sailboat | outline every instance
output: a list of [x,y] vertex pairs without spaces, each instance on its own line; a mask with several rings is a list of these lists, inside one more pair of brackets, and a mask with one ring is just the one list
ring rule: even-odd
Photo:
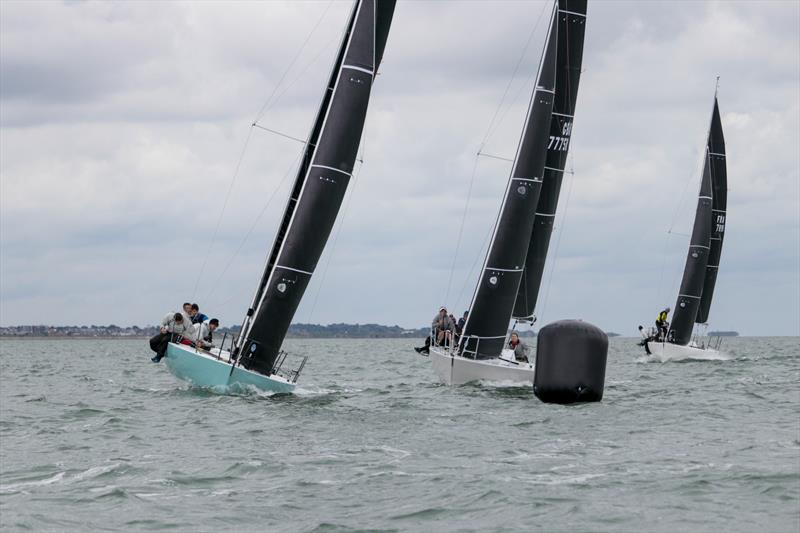
[[306,361],[305,357],[296,369],[285,369],[286,353],[281,350],[282,343],[332,230],[352,174],[366,116],[371,89],[383,55],[395,7],[395,0],[355,0],[320,106],[304,149],[297,174],[264,270],[238,336],[230,350],[206,351],[177,342],[169,343],[165,361],[168,368],[177,377],[202,387],[252,386],[267,391],[291,393]]
[[506,348],[510,318],[532,324],[535,320],[534,309],[541,281],[568,152],[582,62],[587,0],[557,0],[554,5],[536,82],[511,172],[478,283],[471,302],[468,316],[458,341],[445,339],[441,346],[432,342],[429,355],[438,377],[449,386],[480,380],[522,383],[534,383],[534,367],[533,363],[516,361],[513,352]]
[[707,358],[719,355],[719,337],[715,342],[693,334],[695,324],[707,325],[715,286],[719,268],[726,221],[727,179],[725,144],[717,97],[715,93],[710,127],[706,145],[703,170],[694,224],[681,284],[671,323],[664,333],[653,328],[647,332],[642,326],[638,326],[644,338],[642,342],[647,354],[664,359],[683,359],[701,356]]

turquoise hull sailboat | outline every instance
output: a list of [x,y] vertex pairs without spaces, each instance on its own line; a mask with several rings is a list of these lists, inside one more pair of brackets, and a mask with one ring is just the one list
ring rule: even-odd
[[197,387],[210,388],[223,392],[227,392],[232,389],[247,389],[253,387],[264,391],[280,393],[292,393],[296,386],[293,380],[299,375],[299,370],[292,379],[275,374],[268,376],[248,370],[240,366],[232,367],[228,353],[223,351],[215,353],[202,351],[187,345],[170,343],[164,361],[171,373],[180,379],[188,382]]
[[307,358],[294,370],[283,370],[287,354],[280,348],[332,230],[352,174],[367,112],[371,89],[383,54],[395,6],[395,0],[355,0],[317,115],[304,148],[294,184],[262,276],[237,338],[229,350],[218,348],[208,351],[173,342],[168,345],[165,359],[167,367],[177,377],[200,387],[223,388],[241,386],[276,392],[291,392]]

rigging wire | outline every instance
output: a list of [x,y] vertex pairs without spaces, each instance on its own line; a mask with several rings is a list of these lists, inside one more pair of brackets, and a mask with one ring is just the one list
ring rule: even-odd
[[277,99],[273,100],[281,84],[295,64],[306,47],[329,10],[333,4],[334,0],[330,0],[326,7],[304,41],[300,48],[291,61],[289,65],[284,71],[282,75],[265,102],[264,103],[253,121],[254,123],[258,122]]
[[326,276],[336,249],[337,244],[353,197],[355,193],[355,189],[358,182],[358,177],[363,167],[363,159],[360,159],[358,169],[353,174],[353,185],[350,189],[342,210],[342,215],[339,221],[330,250],[326,259],[317,289],[307,319],[307,323],[311,323],[312,318],[315,311],[318,299],[323,288]]
[[352,179],[353,185],[346,190],[347,194],[338,223],[338,227],[335,231],[334,238],[329,251],[311,307],[307,319],[307,323],[310,323],[316,308],[317,302],[323,286],[329,268],[350,206],[352,198],[355,194],[360,174],[364,164],[366,145],[365,141],[367,137],[365,133],[369,121],[365,119],[365,123],[362,132],[362,136],[360,144],[360,156],[357,156],[356,161],[359,165],[352,174]]
[[474,262],[470,269],[459,294],[455,301],[456,303],[455,307],[457,310],[461,306],[464,293],[466,290],[469,283],[473,279],[473,273],[480,260],[485,254],[487,245],[493,229],[490,225],[479,249]]
[[459,252],[462,239],[464,226],[473,188],[479,157],[476,153],[467,193],[467,196],[461,218],[455,250],[449,274],[446,292],[443,302],[446,302],[449,296],[454,272]]
[[498,105],[495,110],[478,148],[473,166],[464,207],[459,228],[455,251],[450,269],[444,302],[449,298],[452,282],[457,261],[460,250],[464,227],[473,189],[479,157],[483,156],[498,159],[506,159],[501,157],[483,153],[482,151],[486,143],[494,134],[508,111],[518,99],[525,84],[518,91],[502,115],[500,121],[496,121],[504,104],[521,65],[524,59],[548,4],[544,2],[539,15],[528,36]]
[[[250,142],[254,128],[267,110],[269,106],[277,100],[273,98],[284,80],[309,42],[332,5],[334,0],[330,0],[328,4],[314,26],[309,33],[297,53],[284,71],[279,80],[257,114],[256,119],[252,121],[249,130],[229,184],[207,251],[204,255],[192,293],[192,300],[194,300],[201,280],[217,239],[222,221],[233,189]],[[258,126],[283,136],[289,136]],[[285,93],[286,88],[281,94]],[[298,77],[293,83],[297,81]]]
[[[704,141],[703,155],[698,165],[693,172],[688,174],[674,210],[669,227],[664,238],[664,246],[662,254],[662,261],[657,294],[660,301],[663,301],[666,296],[667,289],[677,286],[678,269],[672,276],[672,281],[669,287],[664,286],[665,267],[667,259],[667,250],[671,236],[676,235],[683,237],[690,237],[690,235],[680,233],[673,231],[680,215],[684,207],[684,198],[691,182],[698,174],[701,175],[701,182],[698,186],[698,189],[702,184],[702,174],[706,160],[707,144],[711,126],[710,123]],[[718,89],[719,76],[716,80]],[[715,88],[715,100],[717,93]]]
[[545,290],[545,295],[541,307],[542,311],[539,317],[540,324],[543,323],[543,318],[547,309],[547,304],[553,277],[558,259],[561,240],[564,232],[566,219],[574,182],[574,147],[569,155],[570,161],[570,171],[565,173],[570,175],[569,184],[561,217],[561,224],[559,228],[555,246],[553,253],[548,279]]
[[[510,79],[505,89],[500,101],[490,122],[486,132],[480,144],[481,149],[494,133],[496,129],[495,121],[503,105],[519,69],[527,53],[528,48],[539,25],[548,3],[544,1],[542,9],[536,21],[527,38],[526,42],[514,68]],[[494,131],[492,126],[495,126]]]
[[251,126],[248,131],[243,147],[237,162],[225,196],[221,210],[211,238],[207,252],[204,254],[203,259],[192,293],[192,300],[194,300],[196,294],[206,266],[214,246],[224,214],[243,161],[253,133],[253,126]]
[[[266,212],[271,203],[290,175],[293,175],[296,168],[303,154],[303,150],[301,150],[272,192],[261,210],[240,242],[236,250],[230,257],[227,263],[212,286],[210,291],[206,297],[208,301],[214,293],[219,284],[245,245],[261,219]],[[220,305],[228,303],[227,301]]]

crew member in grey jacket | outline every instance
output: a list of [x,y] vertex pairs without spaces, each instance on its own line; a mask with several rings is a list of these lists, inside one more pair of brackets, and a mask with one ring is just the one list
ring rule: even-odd
[[[447,338],[452,342],[452,336],[455,329],[455,322],[448,316],[446,307],[441,307],[439,311],[432,321],[431,325],[432,335],[435,336],[437,345],[441,345],[444,339]],[[425,355],[429,354],[429,350],[432,340],[431,334],[425,340],[424,346],[413,348],[419,353]]]
[[174,335],[188,335],[191,329],[191,323],[185,319],[183,314],[179,312],[177,313],[168,313],[161,322],[160,333],[151,338],[149,342],[151,349],[157,354],[150,360],[157,363],[165,356],[168,345]]
[[516,361],[521,362],[529,362],[528,356],[530,351],[528,345],[522,342],[518,336],[517,332],[512,332],[510,340],[508,344],[508,348],[513,350],[515,357]]

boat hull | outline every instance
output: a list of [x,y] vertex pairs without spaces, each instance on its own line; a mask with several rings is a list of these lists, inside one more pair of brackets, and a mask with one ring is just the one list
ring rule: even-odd
[[185,345],[170,343],[164,361],[170,372],[178,378],[188,382],[195,386],[225,391],[231,388],[242,387],[254,387],[264,391],[282,393],[291,393],[295,388],[295,384],[278,376],[265,376],[236,366],[231,373],[231,364],[212,355],[207,354]]
[[647,341],[645,347],[647,352],[650,357],[664,361],[670,360],[673,361],[690,359],[705,360],[724,359],[724,356],[718,351],[711,348],[702,348],[693,343],[684,346],[665,342]]
[[524,385],[532,384],[534,377],[534,365],[526,363],[517,364],[501,359],[476,360],[454,355],[435,347],[431,347],[429,356],[437,375],[442,382],[448,385],[460,385],[472,382],[481,381],[512,383]]

